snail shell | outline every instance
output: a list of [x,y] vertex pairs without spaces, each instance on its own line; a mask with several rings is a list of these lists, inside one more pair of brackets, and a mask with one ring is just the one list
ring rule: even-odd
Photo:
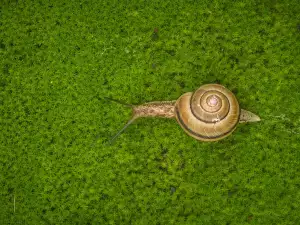
[[183,94],[175,103],[175,117],[181,127],[190,135],[199,140],[206,141],[215,141],[226,137],[233,132],[239,122],[240,114],[240,109],[239,104],[234,94],[223,86],[216,84],[208,84],[202,86],[193,93],[191,92]]

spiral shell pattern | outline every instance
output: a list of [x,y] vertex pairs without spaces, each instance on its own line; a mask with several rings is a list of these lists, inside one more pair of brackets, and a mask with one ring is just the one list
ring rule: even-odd
[[207,84],[202,86],[193,93],[189,92],[184,94],[176,101],[175,108],[175,117],[182,128],[190,135],[199,140],[206,141],[214,141],[222,139],[226,137],[233,132],[239,122],[240,112],[239,104],[234,94],[223,86],[218,84]]

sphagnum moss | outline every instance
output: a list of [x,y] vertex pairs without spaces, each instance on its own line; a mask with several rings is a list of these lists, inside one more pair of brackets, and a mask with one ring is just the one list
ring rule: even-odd
[[[131,1],[5,1],[0,2],[0,148],[0,224],[222,224],[297,224],[299,220],[299,169],[300,155],[299,124],[300,46],[299,37],[300,6],[296,0],[286,1]],[[159,119],[137,120],[113,145],[105,145],[108,139],[128,118],[130,113],[128,109],[104,101],[103,96],[115,97],[123,101],[136,104],[157,100],[170,100],[178,98],[181,94],[195,89],[204,83],[220,83],[234,92],[243,107],[259,114],[262,119],[261,124],[239,126],[233,135],[219,142],[213,143],[199,142],[184,134],[174,121]]]

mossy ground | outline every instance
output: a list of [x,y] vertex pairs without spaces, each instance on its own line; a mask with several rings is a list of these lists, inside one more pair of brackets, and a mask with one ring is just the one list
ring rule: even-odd
[[[190,225],[209,224],[299,224],[300,178],[300,112],[300,5],[298,0],[232,1],[86,1],[22,1],[1,0],[0,7],[0,219],[1,224],[182,224]],[[129,103],[137,104],[155,100],[172,100],[178,98],[182,93],[195,90],[202,84],[215,82],[223,84],[235,93],[242,107],[258,114],[262,119],[261,123],[239,125],[234,134],[221,141],[213,143],[201,143],[186,135],[174,120],[160,119],[140,119],[132,125],[111,145],[105,145],[110,137],[121,128],[130,117],[130,109],[102,100],[103,96],[113,97]]]

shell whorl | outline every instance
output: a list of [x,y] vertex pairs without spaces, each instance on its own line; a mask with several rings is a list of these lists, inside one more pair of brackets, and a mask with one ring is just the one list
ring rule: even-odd
[[193,93],[189,92],[184,94],[176,101],[175,108],[175,117],[182,128],[190,135],[199,140],[206,141],[215,141],[226,137],[233,132],[239,121],[240,111],[239,103],[233,93],[221,85],[215,84],[208,84],[202,86]]

